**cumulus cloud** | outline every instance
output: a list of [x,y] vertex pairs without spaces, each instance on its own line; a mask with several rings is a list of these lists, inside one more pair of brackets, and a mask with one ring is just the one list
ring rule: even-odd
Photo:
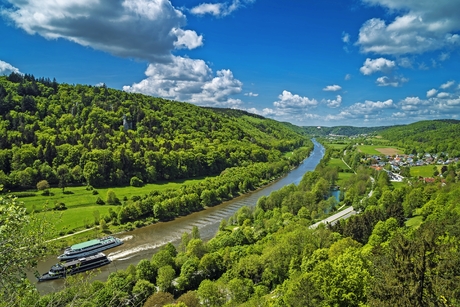
[[384,58],[380,58],[374,59],[367,58],[364,63],[362,67],[360,68],[360,72],[365,75],[370,75],[376,72],[381,72],[388,73],[392,71],[396,66],[395,62]]
[[342,41],[347,44],[350,43],[350,35],[348,33],[344,32],[342,34]]
[[260,95],[258,93],[248,92],[250,93],[246,93],[243,95],[251,97],[256,97]]
[[446,89],[447,89],[451,87],[455,84],[455,81],[449,81],[445,83],[440,86],[440,88],[445,90]]
[[216,16],[221,17],[229,15],[238,9],[245,6],[247,4],[253,3],[256,0],[233,0],[232,2],[214,3],[203,3],[193,8],[189,11],[193,14],[202,16],[208,14]]
[[336,99],[330,100],[332,99],[325,100],[325,104],[326,103],[328,107],[333,108],[337,108],[341,106],[342,101],[342,97],[339,95],[337,95]]
[[391,55],[414,54],[420,54],[429,51],[438,50],[447,47],[458,47],[460,43],[460,37],[457,33],[460,29],[460,20],[458,17],[460,13],[460,0],[443,0],[439,1],[425,0],[410,1],[390,0],[364,0],[362,1],[370,4],[387,8],[399,14],[393,21],[387,22],[379,18],[374,18],[367,21],[361,27],[357,44],[360,46],[362,52]]
[[192,49],[202,45],[202,37],[191,30],[182,30],[186,23],[186,16],[174,7],[169,0],[102,0],[98,1],[88,0],[68,0],[64,1],[46,0],[5,0],[11,4],[9,9],[2,8],[1,14],[8,18],[18,27],[30,34],[38,34],[48,39],[57,39],[61,38],[118,56],[142,59],[152,62],[164,62],[171,61],[171,50],[185,48]]
[[242,82],[234,78],[233,73],[229,70],[221,70],[217,71],[215,76],[210,68],[203,60],[199,60],[182,57],[174,57],[172,63],[158,63],[150,64],[145,73],[147,78],[130,86],[124,86],[123,90],[129,92],[136,92],[181,101],[185,101],[204,106],[213,106],[234,107],[242,104],[241,100],[229,97],[242,92]]
[[435,96],[438,92],[438,90],[434,89],[432,89],[426,92],[428,93],[426,94],[427,98],[430,98]]
[[409,81],[407,78],[395,76],[390,77],[386,76],[381,76],[383,77],[379,77],[376,81],[376,84],[379,86],[387,86],[398,87],[405,83]]
[[352,105],[348,108],[349,112],[355,114],[370,114],[378,112],[380,110],[394,108],[395,106],[392,99],[389,99],[385,101],[366,101],[363,103],[356,103]]
[[292,94],[291,92],[284,90],[281,95],[278,96],[279,100],[275,102],[274,101],[274,106],[278,108],[285,109],[289,108],[290,109],[295,109],[311,107],[318,105],[318,101],[314,99],[310,99],[307,97],[302,97],[296,94]]
[[450,97],[449,93],[445,92],[441,92],[437,94],[437,97],[442,99]]
[[8,63],[1,60],[0,61],[0,75],[9,75],[14,72],[15,73],[20,73],[19,69],[15,67]]
[[325,86],[327,87],[323,88],[323,91],[338,91],[342,89],[341,86],[337,85],[328,85],[330,86]]

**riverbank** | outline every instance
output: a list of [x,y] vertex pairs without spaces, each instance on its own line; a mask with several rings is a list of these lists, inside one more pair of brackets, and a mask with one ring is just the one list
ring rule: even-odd
[[[110,274],[119,270],[128,268],[131,264],[136,264],[143,259],[149,259],[164,245],[168,243],[178,246],[184,232],[190,233],[195,226],[199,228],[200,236],[203,240],[208,240],[215,236],[220,224],[223,219],[228,219],[232,216],[243,206],[255,207],[259,198],[265,196],[290,184],[299,184],[305,173],[314,170],[324,155],[325,148],[315,141],[315,146],[309,157],[304,160],[300,165],[281,178],[263,187],[225,202],[219,205],[207,208],[203,210],[165,222],[160,222],[143,227],[117,234],[116,236],[123,240],[124,244],[113,249],[107,251],[107,255],[112,259],[112,263],[93,272],[93,280],[106,280]],[[63,279],[44,283],[36,284],[37,288],[42,294],[56,291],[64,287]],[[37,270],[42,273],[49,269],[56,261],[56,254],[38,263]],[[36,282],[32,273],[29,278],[32,282]]]

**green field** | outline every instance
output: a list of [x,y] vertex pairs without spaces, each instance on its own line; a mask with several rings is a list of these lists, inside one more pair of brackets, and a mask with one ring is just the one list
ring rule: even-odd
[[433,177],[434,170],[435,166],[439,172],[442,166],[438,165],[424,165],[422,166],[415,166],[410,168],[410,173],[412,177]]
[[[365,154],[374,155],[383,155],[381,154],[388,155],[399,154],[403,153],[403,149],[396,147],[392,146],[376,145],[359,145],[358,148],[359,151]],[[378,149],[383,149],[380,151],[376,149]]]
[[340,159],[335,158],[331,158],[328,163],[328,165],[334,167],[338,167],[344,171],[349,169],[344,162]]
[[342,149],[348,146],[348,144],[338,144],[330,143],[332,144],[327,144],[327,147],[330,147],[334,149]]
[[[349,170],[349,169],[346,165],[341,159],[331,158],[328,163],[328,166],[337,167],[338,167],[344,171]],[[354,174],[350,172],[339,172],[339,177],[336,183],[339,186],[343,185],[343,181],[344,182],[350,178]]]
[[[73,187],[68,187],[65,189],[66,193],[63,193],[61,188],[50,188],[51,196],[43,196],[41,192],[31,191],[37,194],[34,196],[18,198],[24,204],[28,211],[42,211],[45,209],[52,209],[56,203],[60,202],[64,203],[67,209],[60,211],[48,211],[39,214],[44,214],[49,215],[50,219],[56,220],[55,224],[57,233],[66,233],[85,228],[94,224],[96,215],[101,218],[107,214],[110,207],[116,211],[119,206],[101,205],[95,204],[98,197],[105,201],[108,189],[114,190],[117,198],[122,201],[125,197],[129,199],[133,196],[142,196],[148,194],[153,191],[161,192],[170,189],[177,189],[183,185],[202,181],[204,178],[195,179],[153,184],[148,184],[142,187],[118,187],[87,190],[85,186]],[[97,191],[98,194],[94,195],[92,191]],[[59,214],[59,218],[55,217]]]

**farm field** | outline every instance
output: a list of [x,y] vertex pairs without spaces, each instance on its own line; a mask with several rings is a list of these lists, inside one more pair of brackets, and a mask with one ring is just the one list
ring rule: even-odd
[[402,154],[403,150],[399,148],[392,146],[372,145],[359,145],[358,148],[359,151],[365,154],[374,155],[382,155],[380,154],[389,155]]

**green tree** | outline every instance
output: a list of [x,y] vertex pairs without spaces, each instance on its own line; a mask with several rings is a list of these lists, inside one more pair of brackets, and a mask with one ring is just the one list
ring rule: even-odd
[[36,260],[45,254],[50,244],[46,240],[50,238],[52,227],[51,221],[48,216],[33,214],[26,214],[26,210],[24,206],[14,198],[10,197],[0,197],[0,301],[13,306],[20,300],[24,292],[32,291],[31,285],[27,282],[26,271],[32,269],[36,264]]
[[59,180],[59,187],[62,188],[63,193],[65,189],[65,188],[70,181],[71,179],[71,173],[67,165],[63,164],[65,165],[60,165],[57,169],[56,174]]
[[198,295],[204,306],[214,307],[218,307],[223,306],[226,301],[226,297],[225,293],[222,288],[216,283],[209,280],[205,280],[201,282],[201,283],[197,291]]
[[106,197],[106,203],[110,205],[116,205],[120,203],[119,199],[117,198],[115,193],[114,190],[110,189],[108,189]]
[[166,292],[171,291],[173,286],[172,283],[175,277],[175,271],[172,266],[168,265],[159,268],[158,270],[157,283],[158,288],[159,287],[160,291]]
[[42,191],[44,192],[49,190],[50,186],[47,180],[42,180],[37,183],[37,189],[38,191]]

